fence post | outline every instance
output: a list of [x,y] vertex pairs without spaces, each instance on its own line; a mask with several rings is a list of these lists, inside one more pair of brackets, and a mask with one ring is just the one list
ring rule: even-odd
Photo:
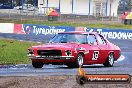
[[113,22],[114,19],[114,13],[113,11],[112,20]]
[[9,10],[9,20],[10,18],[10,8]]

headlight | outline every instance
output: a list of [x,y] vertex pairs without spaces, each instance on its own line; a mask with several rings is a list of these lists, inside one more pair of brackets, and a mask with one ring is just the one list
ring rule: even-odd
[[34,54],[33,50],[32,49],[28,49],[28,54]]
[[67,56],[71,56],[72,55],[72,51],[70,50],[66,50],[65,53]]

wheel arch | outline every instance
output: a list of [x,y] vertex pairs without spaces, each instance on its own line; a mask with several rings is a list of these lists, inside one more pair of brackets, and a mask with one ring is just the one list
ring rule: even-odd
[[84,55],[85,57],[84,52],[80,52],[77,54],[81,54],[84,58]]
[[[109,51],[108,54],[107,59],[109,55],[112,54],[114,55],[112,56],[115,56],[114,51]],[[115,58],[114,59],[115,61]]]
[[114,51],[109,51],[108,54],[112,54],[110,53],[114,54]]
[[[106,67],[112,67],[114,63],[115,58],[113,57],[113,59],[110,57],[109,59],[109,55],[113,54],[112,55],[114,56],[114,52],[112,51],[111,50],[108,54],[108,56],[105,62],[105,63],[102,64]],[[112,63],[111,61],[112,59]]]

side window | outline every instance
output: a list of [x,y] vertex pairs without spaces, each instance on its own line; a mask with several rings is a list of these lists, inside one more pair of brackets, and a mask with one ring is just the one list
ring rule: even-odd
[[59,40],[63,43],[64,42],[67,42],[67,35],[62,35],[61,39]]
[[96,39],[95,36],[90,34],[88,38],[88,44],[97,45]]
[[103,45],[106,45],[106,42],[102,36],[100,36],[103,42]]
[[102,36],[98,35],[97,34],[97,39],[99,44],[102,45],[106,45],[106,43]]

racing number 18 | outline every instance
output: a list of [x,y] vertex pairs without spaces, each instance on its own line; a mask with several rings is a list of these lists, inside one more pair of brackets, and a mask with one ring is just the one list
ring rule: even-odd
[[99,51],[94,51],[93,55],[92,60],[97,60],[99,55]]

